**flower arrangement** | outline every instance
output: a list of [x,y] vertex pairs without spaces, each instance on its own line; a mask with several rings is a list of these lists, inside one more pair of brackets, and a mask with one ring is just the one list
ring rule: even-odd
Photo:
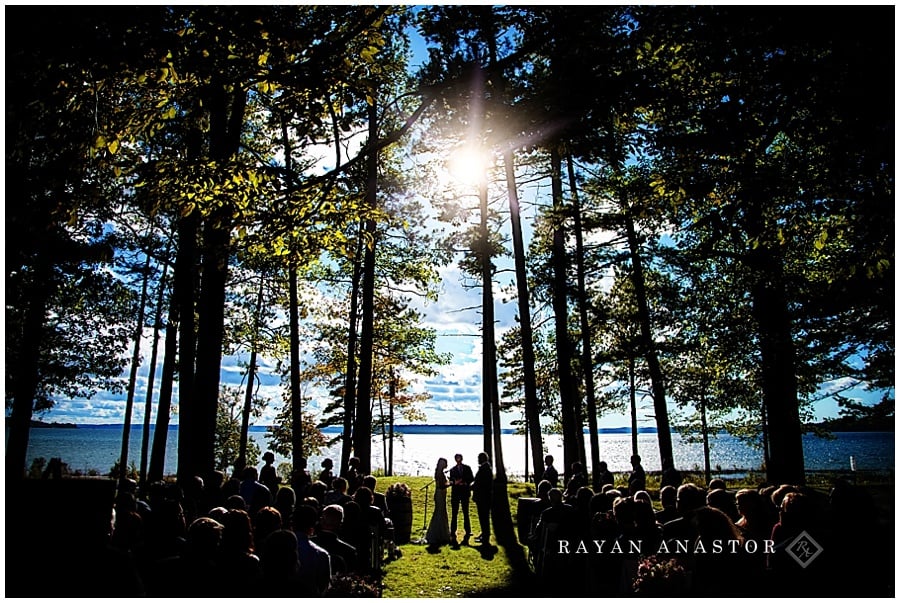
[[353,574],[338,574],[332,578],[331,584],[325,594],[326,598],[341,598],[345,597],[360,598],[379,598],[380,595],[378,586],[369,581],[365,577]]
[[387,490],[386,497],[391,498],[399,497],[407,498],[411,498],[411,491],[408,485],[402,482],[398,482],[390,485]]
[[684,565],[676,557],[666,558],[652,555],[641,559],[637,569],[637,574],[632,586],[635,593],[657,596],[669,596],[688,593],[688,573]]

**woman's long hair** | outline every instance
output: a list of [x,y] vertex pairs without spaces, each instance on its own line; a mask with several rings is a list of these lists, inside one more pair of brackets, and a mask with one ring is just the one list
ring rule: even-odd
[[435,471],[434,478],[436,483],[442,484],[446,483],[448,479],[444,472],[448,464],[447,458],[442,457],[438,459],[437,465]]

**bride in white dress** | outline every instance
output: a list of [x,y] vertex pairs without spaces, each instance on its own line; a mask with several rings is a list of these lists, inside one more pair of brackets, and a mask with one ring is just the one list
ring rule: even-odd
[[434,508],[426,534],[425,541],[429,546],[440,546],[451,542],[446,496],[449,485],[449,480],[445,472],[448,464],[446,458],[439,458],[434,475],[435,488],[434,497]]

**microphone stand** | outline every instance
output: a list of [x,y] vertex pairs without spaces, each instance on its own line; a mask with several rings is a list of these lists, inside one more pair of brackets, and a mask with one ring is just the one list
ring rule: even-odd
[[435,483],[434,478],[431,482],[427,483],[424,487],[419,489],[425,491],[425,501],[424,508],[425,506],[423,521],[423,530],[427,529],[427,520],[428,498],[428,490],[431,484]]

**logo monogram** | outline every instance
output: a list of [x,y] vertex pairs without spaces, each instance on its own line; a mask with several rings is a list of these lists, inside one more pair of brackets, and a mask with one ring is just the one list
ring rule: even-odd
[[822,553],[823,549],[806,531],[802,531],[790,544],[787,548],[788,553],[801,567],[806,568]]

